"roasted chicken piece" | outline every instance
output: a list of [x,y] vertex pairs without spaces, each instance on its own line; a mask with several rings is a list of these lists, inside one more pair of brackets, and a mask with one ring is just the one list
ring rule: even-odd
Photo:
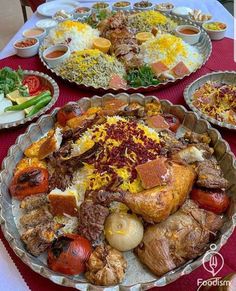
[[158,276],[161,276],[167,272],[202,254],[210,241],[211,236],[215,234],[220,229],[223,224],[223,218],[220,216],[202,209],[198,208],[197,204],[191,200],[187,200],[180,210],[161,223],[147,228],[144,234],[143,240],[139,246],[135,250],[135,252],[143,264],[145,264],[152,272]]
[[196,174],[192,167],[187,165],[183,165],[175,163],[169,162],[170,177],[170,181],[165,185],[156,187],[133,194],[128,192],[124,196],[124,202],[133,212],[142,216],[144,220],[151,223],[155,223],[160,222],[164,220],[171,214],[175,212],[185,201],[188,195],[191,190],[195,180]]
[[85,274],[86,279],[93,284],[98,285],[106,286],[121,283],[124,277],[127,266],[127,263],[121,252],[115,249],[108,245],[99,245],[94,251],[91,255],[87,263],[87,271]]

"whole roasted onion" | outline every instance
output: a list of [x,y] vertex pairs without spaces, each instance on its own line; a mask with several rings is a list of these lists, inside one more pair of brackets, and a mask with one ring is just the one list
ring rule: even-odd
[[134,248],[142,241],[143,235],[143,226],[141,222],[137,217],[137,216],[125,213],[113,213],[108,216],[105,222],[105,236],[110,245],[116,249],[120,251],[126,251],[130,250]]

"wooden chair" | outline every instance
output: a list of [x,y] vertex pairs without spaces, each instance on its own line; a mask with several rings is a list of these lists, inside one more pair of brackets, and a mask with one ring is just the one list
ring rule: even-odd
[[20,0],[22,10],[24,21],[25,23],[27,20],[27,13],[26,9],[27,5],[29,8],[30,6],[34,13],[36,11],[38,6],[45,2],[45,0]]
[[28,2],[28,0],[20,0],[22,10],[24,21],[25,23],[27,20],[27,14],[26,7],[29,6],[30,6]]

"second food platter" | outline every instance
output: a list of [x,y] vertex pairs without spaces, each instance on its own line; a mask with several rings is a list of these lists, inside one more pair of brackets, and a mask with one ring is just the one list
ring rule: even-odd
[[[94,24],[92,16],[81,18],[77,21],[69,19],[59,23],[57,27],[52,29],[41,45],[39,52],[40,59],[47,68],[61,78],[77,85],[82,89],[95,90],[99,92],[111,92],[115,93],[124,91],[130,93],[152,91],[172,84],[190,75],[202,67],[210,57],[212,49],[211,40],[205,31],[190,20],[166,13],[155,11],[127,12],[119,11],[105,16],[103,20]],[[190,34],[185,38],[180,31],[181,26],[186,30],[195,28],[199,38],[193,45],[189,39]],[[61,50],[65,52],[51,61],[50,54]],[[105,50],[107,42],[111,44],[107,51]],[[146,22],[141,20],[145,18]]]

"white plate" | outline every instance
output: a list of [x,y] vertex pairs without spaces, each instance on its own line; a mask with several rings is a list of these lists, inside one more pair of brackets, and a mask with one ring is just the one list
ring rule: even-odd
[[74,1],[70,0],[56,0],[58,1],[53,1],[42,4],[39,7],[38,5],[37,11],[40,15],[48,17],[52,17],[58,10],[63,10],[67,12],[72,12],[75,8],[79,6],[79,2],[75,0]]

